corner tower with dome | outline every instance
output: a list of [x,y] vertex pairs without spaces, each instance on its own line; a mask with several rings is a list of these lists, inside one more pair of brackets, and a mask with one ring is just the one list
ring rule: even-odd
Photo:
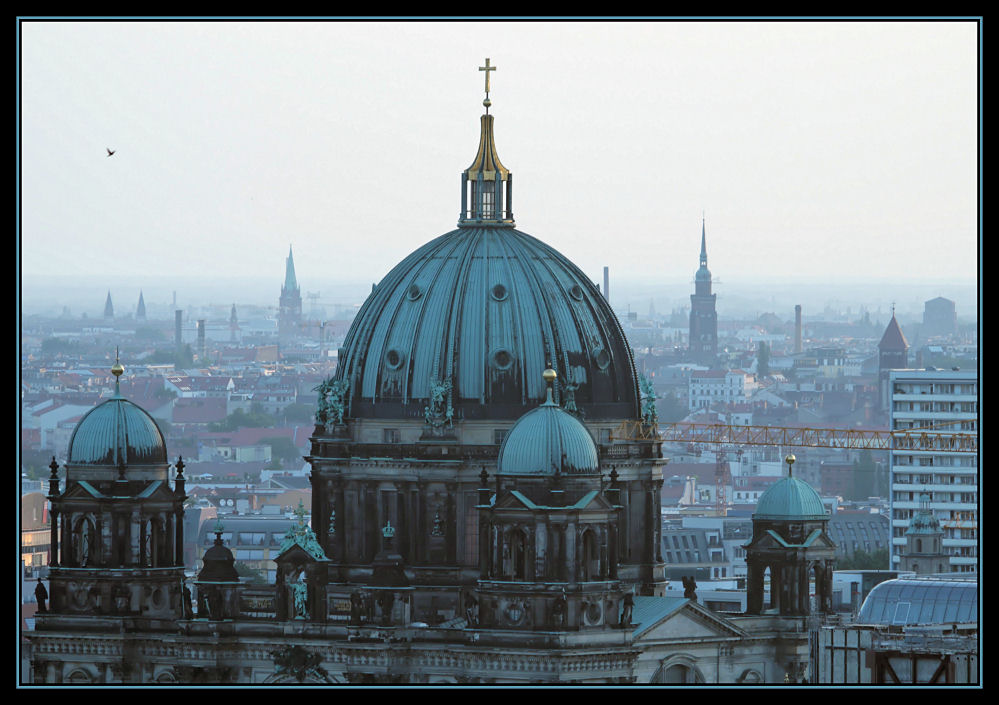
[[612,310],[588,276],[561,253],[517,228],[513,216],[513,174],[499,159],[487,83],[486,112],[480,117],[479,144],[471,164],[461,174],[459,227],[429,241],[390,270],[365,301],[346,336],[335,375],[324,385],[310,455],[313,489],[313,526],[330,560],[330,591],[346,593],[369,579],[386,522],[397,529],[394,541],[414,589],[414,617],[431,623],[463,613],[462,594],[479,579],[481,561],[479,500],[480,474],[495,475],[501,446],[509,457],[524,450],[503,441],[517,419],[546,402],[546,386],[540,371],[550,367],[557,372],[551,403],[575,414],[579,428],[589,434],[603,477],[615,469],[620,489],[619,530],[614,548],[620,577],[642,594],[660,594],[666,585],[658,537],[663,460],[659,441],[624,441],[613,437],[622,423],[641,420],[641,403],[632,351]]
[[147,629],[175,629],[175,620],[183,617],[183,502],[186,497],[182,462],[178,460],[173,488],[170,484],[170,467],[162,433],[153,418],[141,408],[121,396],[119,380],[125,368],[116,360],[112,370],[115,380],[114,395],[85,414],[71,434],[65,466],[65,480],[61,492],[58,467],[53,457],[50,481],[51,522],[50,607],[37,623],[38,630],[67,628],[75,617],[116,619],[127,618],[133,626],[137,620]]
[[[836,545],[827,532],[829,518],[818,492],[807,483],[792,476],[793,454],[785,457],[788,467],[788,475],[770,486],[761,496],[752,517],[753,537],[745,546],[747,567],[747,613],[758,615],[768,611],[789,616],[798,616],[831,611],[832,581]],[[769,570],[770,602],[764,605],[766,575]],[[814,583],[815,609],[811,606],[810,583]]]

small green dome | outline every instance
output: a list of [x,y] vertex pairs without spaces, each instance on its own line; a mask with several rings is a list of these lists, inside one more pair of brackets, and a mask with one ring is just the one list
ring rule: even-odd
[[828,517],[819,495],[808,483],[792,476],[787,476],[778,481],[764,492],[757,504],[753,519],[788,520],[805,520],[824,519]]
[[599,472],[599,464],[597,450],[592,437],[584,424],[575,417],[554,404],[549,397],[548,401],[524,415],[516,422],[507,435],[499,451],[497,473],[505,475],[522,475],[587,474]]
[[167,463],[167,454],[163,435],[153,418],[139,406],[116,395],[87,412],[76,426],[69,442],[67,463],[82,465],[145,465]]

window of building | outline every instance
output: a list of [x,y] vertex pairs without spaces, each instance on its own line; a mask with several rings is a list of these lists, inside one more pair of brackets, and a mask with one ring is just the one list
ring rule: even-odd
[[383,429],[383,443],[398,443],[401,441],[401,437],[399,429],[385,428],[387,429]]

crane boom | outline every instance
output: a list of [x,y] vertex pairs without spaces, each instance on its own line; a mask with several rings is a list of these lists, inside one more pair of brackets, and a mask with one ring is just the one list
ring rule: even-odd
[[638,421],[629,421],[621,424],[611,437],[624,440],[658,440],[668,442],[813,447],[880,450],[904,449],[926,451],[978,453],[977,433],[953,432],[918,428],[903,430],[847,429],[691,423],[671,423],[659,424],[658,429]]

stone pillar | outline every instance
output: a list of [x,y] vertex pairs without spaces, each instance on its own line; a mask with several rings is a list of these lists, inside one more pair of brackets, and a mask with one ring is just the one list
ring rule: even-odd
[[757,560],[747,560],[747,606],[746,613],[753,615],[761,614],[763,607],[764,586],[763,585],[764,570]]
[[59,559],[59,510],[53,507],[50,510],[50,545],[49,566],[60,566]]
[[568,581],[571,585],[575,585],[579,579],[579,559],[577,543],[577,526],[575,520],[570,519],[566,526],[565,532],[566,550],[565,548],[568,576]]
[[175,530],[174,551],[174,566],[184,566],[183,511],[181,508],[174,512],[174,526]]
[[608,559],[609,565],[609,578],[613,580],[618,578],[617,566],[618,560],[618,533],[616,524],[611,523],[608,528],[608,537],[607,541],[609,553]]

